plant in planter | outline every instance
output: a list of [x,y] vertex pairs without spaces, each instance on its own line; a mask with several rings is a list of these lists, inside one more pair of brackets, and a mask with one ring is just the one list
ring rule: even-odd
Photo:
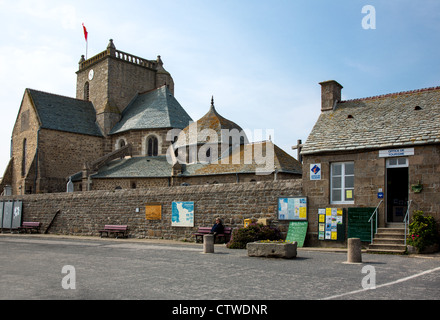
[[247,244],[248,243],[263,240],[281,240],[281,233],[279,229],[275,227],[266,226],[259,224],[252,223],[247,227],[236,229],[234,229],[230,242],[227,245],[228,248],[233,249],[245,249]]
[[439,238],[435,219],[431,216],[425,216],[422,211],[414,211],[411,224],[409,226],[409,235],[407,239],[407,244],[415,248],[419,252],[421,252],[428,247],[435,245],[438,245]]

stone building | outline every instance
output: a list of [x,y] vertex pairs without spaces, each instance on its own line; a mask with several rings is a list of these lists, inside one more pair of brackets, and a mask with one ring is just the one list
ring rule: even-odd
[[407,212],[411,215],[414,210],[422,210],[440,220],[440,87],[430,88],[345,101],[341,101],[342,86],[334,80],[320,83],[322,90],[321,114],[301,150],[303,162],[303,193],[308,196],[309,212],[309,234],[315,243],[319,238],[318,210],[328,208],[368,208],[373,211],[378,206],[378,227],[389,228],[400,228]]
[[[174,97],[174,82],[170,73],[165,70],[160,56],[155,60],[148,60],[117,50],[111,39],[106,50],[87,60],[81,57],[77,73],[76,99],[30,89],[25,90],[11,138],[11,158],[4,174],[0,189],[5,188],[14,194],[65,192],[68,181],[72,181],[75,191],[163,186],[188,184],[225,183],[234,182],[300,178],[302,173],[301,164],[269,141],[249,144],[240,127],[218,114],[212,101],[210,111],[195,124],[199,125],[196,135],[208,133],[236,130],[240,137],[238,142],[221,140],[192,144],[186,142],[185,132],[193,131],[192,119]],[[198,152],[202,148],[203,160],[188,156],[182,160],[182,154],[192,151],[194,146]],[[243,153],[248,154],[255,149],[262,150],[260,159],[248,159],[243,157]],[[261,159],[274,165],[266,172],[261,172]],[[243,161],[226,163],[230,156]],[[269,149],[271,157],[269,162],[267,153]],[[216,166],[221,157],[221,165]]]

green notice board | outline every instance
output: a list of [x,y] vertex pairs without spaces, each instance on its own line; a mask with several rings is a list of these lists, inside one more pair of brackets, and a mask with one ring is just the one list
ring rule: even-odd
[[[371,242],[371,222],[368,222],[375,209],[374,207],[361,207],[357,208],[348,208],[348,223],[347,238],[360,238],[362,241]],[[373,224],[375,224],[375,219],[373,219]]]
[[288,232],[286,237],[286,241],[292,242],[296,241],[297,243],[297,247],[303,247],[307,231],[308,225],[308,221],[292,221],[289,223],[289,227]]

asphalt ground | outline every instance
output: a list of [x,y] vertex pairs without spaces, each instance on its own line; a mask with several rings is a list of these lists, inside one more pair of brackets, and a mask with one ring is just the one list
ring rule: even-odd
[[248,257],[246,250],[231,250],[222,245],[215,245],[215,254],[204,254],[202,244],[154,240],[114,239],[103,239],[95,237],[77,237],[0,234],[0,300],[169,300],[181,308],[175,312],[186,312],[177,301],[223,301],[223,309],[210,311],[215,312],[232,311],[224,308],[224,302],[232,303],[236,301],[305,300],[440,300],[440,255],[420,256],[406,256],[362,253],[362,264],[346,264],[347,254],[329,249],[299,248],[297,258],[288,260],[282,259]]

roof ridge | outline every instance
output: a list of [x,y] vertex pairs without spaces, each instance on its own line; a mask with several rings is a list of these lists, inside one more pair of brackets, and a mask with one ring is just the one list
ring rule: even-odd
[[435,86],[437,87],[431,87],[418,89],[398,92],[385,94],[367,97],[344,100],[343,100],[338,103],[343,103],[347,102],[358,101],[370,100],[389,97],[397,95],[404,95],[417,93],[431,91],[440,90],[440,86]]
[[30,88],[26,88],[26,90],[33,91],[39,93],[41,93],[46,94],[63,98],[66,98],[79,101],[91,103],[91,101],[77,98],[71,97],[64,95],[57,94],[49,92],[38,90]]

